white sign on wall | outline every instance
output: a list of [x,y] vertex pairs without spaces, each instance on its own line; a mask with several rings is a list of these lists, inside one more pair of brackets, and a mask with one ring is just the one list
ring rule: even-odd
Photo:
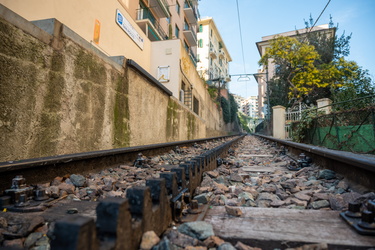
[[131,24],[119,10],[117,8],[116,13],[116,22],[125,32],[143,51],[143,46],[144,42],[143,38],[141,36]]
[[162,83],[165,83],[170,81],[170,66],[158,66],[158,81]]

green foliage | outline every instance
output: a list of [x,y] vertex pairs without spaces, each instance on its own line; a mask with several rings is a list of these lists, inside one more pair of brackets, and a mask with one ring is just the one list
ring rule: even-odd
[[[341,88],[332,91],[332,98],[334,103],[346,102],[341,104],[333,106],[337,110],[345,110],[355,108],[363,108],[373,101],[371,98],[363,98],[370,96],[375,96],[375,86],[372,80],[369,75],[368,70],[364,70],[360,67],[353,63],[352,68],[353,74],[347,79]],[[347,102],[347,100],[359,99],[357,98],[362,98],[355,101]]]
[[239,121],[241,126],[246,132],[251,133],[249,126],[248,128],[248,123],[251,118],[247,116],[241,112],[236,113],[238,114]]
[[229,99],[228,101],[225,97],[221,97],[220,100],[221,106],[223,113],[224,122],[227,123],[231,123],[235,121],[237,116],[238,107],[233,96],[234,95],[229,94]]
[[277,78],[269,80],[268,85],[269,83],[269,89],[270,107],[281,105],[285,107],[289,107],[289,101],[288,97],[289,85],[286,79],[282,78]]
[[221,97],[220,101],[222,110],[223,112],[223,118],[225,123],[230,123],[231,119],[230,110],[230,106],[229,102],[226,98],[222,97]]
[[269,85],[270,106],[281,105],[288,107],[296,102],[313,103],[318,99],[323,98],[332,98],[335,100],[342,100],[346,98],[357,98],[360,93],[372,94],[374,88],[367,71],[360,68],[355,62],[345,60],[344,57],[349,55],[350,49],[349,43],[352,35],[346,36],[345,32],[340,36],[337,35],[337,27],[333,27],[332,18],[330,22],[330,29],[322,31],[315,31],[309,32],[314,22],[311,16],[309,21],[305,21],[306,28],[306,32],[301,34],[297,32],[296,37],[278,37],[270,42],[271,47],[267,49],[259,63],[268,66],[271,61],[275,64],[275,74],[273,78],[268,81]]
[[218,91],[218,89],[217,88],[213,86],[209,86],[208,89],[209,94],[212,100],[213,100],[217,99]]
[[231,116],[230,117],[231,122],[232,122],[236,121],[238,109],[238,106],[233,96],[234,95],[229,94],[230,113]]
[[[288,97],[301,100],[316,90],[320,88],[332,87],[332,88],[341,86],[337,80],[342,74],[335,65],[327,64],[316,65],[315,62],[321,58],[314,46],[299,41],[295,38],[291,37],[278,37],[270,42],[271,47],[267,49],[266,53],[263,56],[260,61],[260,65],[268,65],[270,61],[275,61],[280,62],[285,65],[289,69],[288,76],[284,78],[289,85],[289,90]],[[339,65],[344,65],[343,63]]]
[[314,125],[315,127],[316,118],[325,114],[325,112],[317,109],[306,109],[308,110],[303,110],[301,115],[301,119],[297,122],[292,123],[290,129],[291,136],[293,141],[302,143],[305,142],[308,131],[312,129]]
[[304,110],[302,113],[301,118],[299,121],[292,124],[290,131],[292,131],[291,136],[292,134],[292,140],[295,142],[304,142],[304,140],[306,136],[308,130],[312,128],[314,123],[314,119],[319,115],[322,114],[315,109],[313,110]]
[[[320,60],[319,64],[324,63],[329,63],[334,60],[337,60],[342,57],[348,56],[350,53],[350,44],[351,34],[348,36],[346,36],[344,31],[339,37],[337,34],[338,28],[337,24],[335,28],[331,15],[329,25],[330,30],[329,32],[308,32],[314,23],[313,19],[310,14],[309,22],[305,21],[306,33],[304,34],[298,34],[298,40],[302,41],[306,40],[309,44],[314,46],[316,50],[319,53],[321,61]],[[331,31],[335,33],[331,35],[330,32]]]

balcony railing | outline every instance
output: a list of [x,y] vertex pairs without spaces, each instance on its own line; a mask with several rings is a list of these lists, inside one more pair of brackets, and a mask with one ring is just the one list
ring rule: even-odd
[[219,57],[223,59],[225,55],[224,49],[220,48],[222,49],[219,49]]
[[[162,28],[159,23],[153,15],[148,8],[137,9],[137,19],[138,21],[143,20],[148,20],[152,25],[149,30],[154,36],[158,36],[159,39],[155,39],[158,40],[162,40],[167,39],[167,35],[166,34]],[[145,26],[143,32],[148,32],[146,29],[148,28],[146,27]],[[155,32],[156,30],[156,34]]]
[[213,59],[217,58],[216,49],[215,51],[214,47],[210,47],[209,53],[210,55]]
[[197,59],[194,53],[191,48],[190,48],[188,52],[192,61],[196,68],[197,64]]
[[193,29],[187,25],[184,25],[184,29],[183,31],[187,41],[189,42],[190,46],[197,46],[197,37],[195,32],[194,29]]
[[184,6],[184,10],[186,18],[187,18],[190,23],[196,23],[198,19],[197,13],[197,9],[196,8],[192,3],[192,1],[186,0],[185,1]]
[[159,18],[163,18],[165,17],[169,18],[171,15],[170,13],[168,4],[166,0],[150,0],[150,6],[152,6],[155,13]]

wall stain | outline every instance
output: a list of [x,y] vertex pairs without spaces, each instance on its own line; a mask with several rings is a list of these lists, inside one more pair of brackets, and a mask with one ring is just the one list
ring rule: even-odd
[[176,102],[171,99],[168,100],[167,112],[166,129],[167,141],[174,141],[178,139],[178,133],[179,121],[178,116],[179,106]]
[[130,146],[130,117],[128,97],[127,95],[129,86],[128,85],[128,79],[122,76],[117,76],[116,85],[115,101],[114,108],[113,113],[114,111],[114,119],[113,126],[114,124],[113,135],[113,141],[115,148],[121,147],[125,147]]

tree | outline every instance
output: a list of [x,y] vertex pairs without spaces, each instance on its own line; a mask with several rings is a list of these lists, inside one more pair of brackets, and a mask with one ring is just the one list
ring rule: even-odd
[[224,122],[227,123],[231,123],[236,121],[238,109],[238,106],[232,94],[229,94],[229,99],[228,101],[225,97],[221,97],[220,100],[221,106],[223,113]]
[[251,119],[251,117],[249,117],[243,113],[241,112],[239,112],[237,113],[241,127],[248,133],[251,133],[249,126],[248,128],[248,123]]
[[287,70],[288,75],[285,79],[289,85],[289,98],[294,98],[300,101],[306,96],[310,94],[319,88],[324,88],[330,85],[333,87],[333,82],[330,78],[335,76],[339,73],[335,69],[328,64],[323,64],[323,67],[318,67],[322,65],[316,65],[315,62],[320,59],[320,55],[316,51],[314,46],[307,43],[298,41],[296,38],[279,36],[270,42],[271,47],[267,49],[260,61],[260,64],[268,66],[271,61],[281,63]]
[[318,99],[328,97],[328,98],[337,97],[341,91],[346,91],[348,95],[350,88],[352,93],[357,93],[361,91],[362,86],[366,85],[366,93],[373,91],[372,83],[367,71],[362,70],[355,62],[345,60],[345,56],[349,55],[350,49],[349,42],[352,35],[346,36],[344,32],[339,38],[336,34],[337,27],[333,28],[332,18],[330,24],[330,29],[322,31],[309,32],[313,24],[313,20],[310,16],[310,22],[305,22],[306,26],[306,32],[301,34],[297,33],[295,37],[277,37],[270,42],[270,46],[259,62],[262,65],[268,66],[271,61],[276,65],[274,77],[268,81],[269,87],[269,96],[271,106],[280,105],[287,106],[300,101],[308,103],[313,103]]
[[[335,103],[346,102],[336,107],[334,108],[339,109],[344,109],[359,108],[366,107],[370,101],[371,104],[372,102],[371,98],[363,99],[358,98],[362,98],[370,96],[375,96],[375,86],[372,80],[369,75],[368,70],[364,70],[356,64],[352,64],[351,67],[352,72],[351,76],[346,79],[342,87],[338,89],[332,91],[332,98]],[[345,102],[352,99],[360,99],[356,101]]]

